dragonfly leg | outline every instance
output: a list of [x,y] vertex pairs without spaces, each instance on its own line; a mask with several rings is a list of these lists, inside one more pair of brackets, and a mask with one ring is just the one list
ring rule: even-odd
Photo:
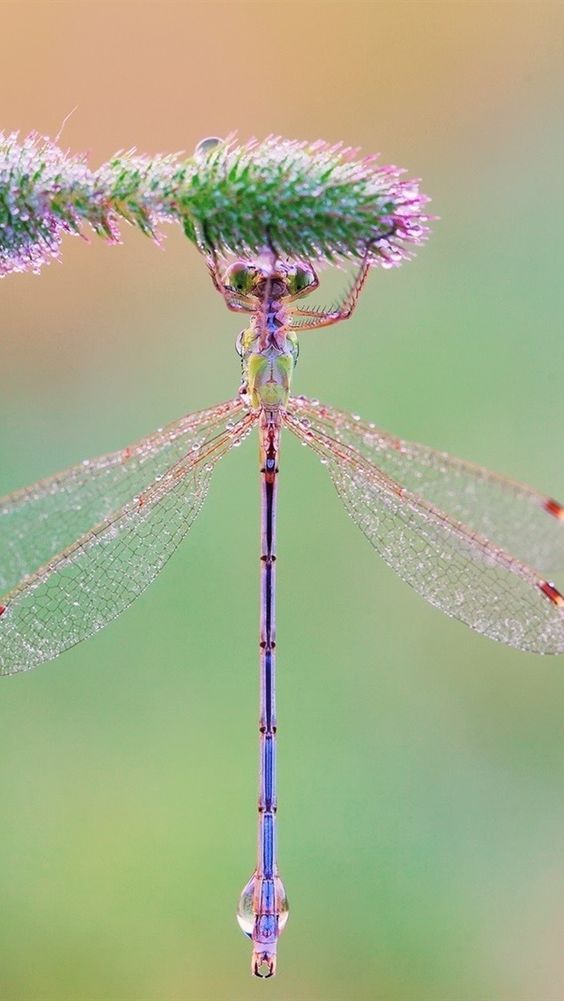
[[[290,324],[291,328],[303,330],[315,329],[333,324],[350,318],[354,312],[371,266],[374,254],[374,245],[391,234],[394,230],[390,230],[367,243],[364,254],[352,283],[340,302],[329,309],[320,308],[304,309],[298,307],[293,309]],[[293,322],[293,317],[302,318]]]

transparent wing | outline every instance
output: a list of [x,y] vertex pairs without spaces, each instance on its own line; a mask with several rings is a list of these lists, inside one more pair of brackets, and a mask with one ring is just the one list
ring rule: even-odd
[[350,446],[365,459],[407,489],[425,499],[458,521],[546,573],[564,568],[564,508],[554,500],[525,485],[500,476],[481,467],[423,445],[401,440],[351,415],[301,397],[291,401],[291,411],[302,420],[311,420],[317,428],[338,442]]
[[238,398],[210,409],[188,415],[128,447],[97,458],[88,460],[0,499],[0,594],[44,563],[153,482],[178,460],[198,447],[223,424],[240,417],[244,407]]
[[121,613],[157,575],[192,524],[202,505],[215,464],[234,445],[246,436],[255,418],[245,413],[236,419],[232,428],[209,434],[197,452],[191,452],[172,465],[148,487],[88,531],[24,580],[0,600],[0,674],[9,674],[26,670],[52,658],[97,631]]
[[564,653],[564,597],[537,572],[482,536],[456,521],[424,498],[407,489],[370,463],[355,450],[326,432],[331,418],[325,413],[321,422],[308,412],[304,423],[300,408],[294,405],[286,416],[287,426],[316,452],[327,466],[337,490],[351,516],[389,566],[429,602],[484,635],[519,649],[540,653]]

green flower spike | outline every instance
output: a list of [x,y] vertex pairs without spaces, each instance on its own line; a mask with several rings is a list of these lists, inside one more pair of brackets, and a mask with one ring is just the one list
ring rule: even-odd
[[427,238],[429,217],[423,213],[428,198],[420,193],[417,180],[402,179],[403,171],[394,166],[378,166],[374,156],[357,159],[357,150],[321,142],[307,143],[274,137],[239,145],[233,139],[205,139],[188,160],[178,154],[147,157],[133,151],[120,153],[93,172],[83,157],[63,152],[47,138],[32,134],[20,143],[17,134],[0,134],[0,277],[12,272],[31,270],[37,273],[45,262],[59,255],[63,233],[83,234],[85,225],[112,243],[119,242],[121,219],[158,241],[161,237],[159,227],[162,222],[179,222],[190,240],[222,253],[254,255],[270,243],[281,255],[323,261],[359,258],[369,242],[375,245],[375,262],[390,268],[411,257],[411,249]]

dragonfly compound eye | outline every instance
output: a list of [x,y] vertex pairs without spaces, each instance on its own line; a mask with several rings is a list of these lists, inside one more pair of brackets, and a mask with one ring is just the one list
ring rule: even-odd
[[244,295],[250,294],[253,290],[256,280],[257,272],[255,266],[250,266],[242,262],[235,262],[226,271],[224,277],[224,283],[235,292]]
[[290,294],[294,296],[299,295],[305,292],[316,283],[315,274],[312,267],[305,265],[296,265],[294,270],[288,274],[287,283]]

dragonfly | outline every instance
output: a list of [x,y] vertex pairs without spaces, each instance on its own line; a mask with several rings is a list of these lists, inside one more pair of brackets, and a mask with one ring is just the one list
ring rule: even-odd
[[300,334],[351,318],[376,255],[385,247],[386,235],[367,245],[345,294],[331,309],[304,306],[303,300],[320,285],[313,262],[279,255],[269,243],[261,253],[231,261],[201,244],[212,281],[230,311],[247,315],[246,325],[235,341],[243,373],[236,397],[209,409],[189,414],[127,447],[82,463],[0,499],[0,592],[0,672],[7,676],[49,661],[102,628],[127,608],[159,573],[194,522],[203,505],[214,470],[222,457],[258,429],[261,511],[260,515],[259,738],[258,846],[255,868],[240,897],[237,915],[240,928],[252,941],[251,973],[263,978],[275,975],[278,940],[289,918],[287,895],[278,869],[277,844],[276,576],[279,463],[282,431],[289,431],[314,452],[325,467],[347,511],[386,563],[429,603],[487,637],[524,651],[546,654],[564,653],[564,597],[548,577],[548,569],[564,562],[564,506],[534,489],[427,446],[402,440],[355,416],[304,396],[291,395]]

